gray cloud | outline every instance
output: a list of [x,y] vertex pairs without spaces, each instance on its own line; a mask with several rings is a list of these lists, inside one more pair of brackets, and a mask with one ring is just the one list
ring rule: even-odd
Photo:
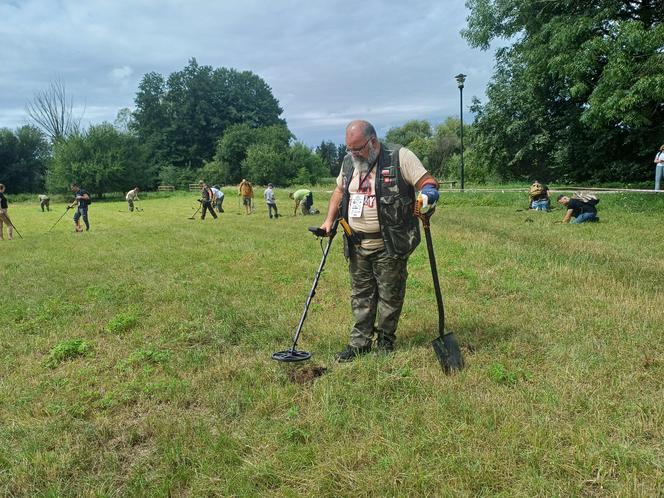
[[342,142],[346,121],[361,117],[373,121],[380,133],[411,119],[428,119],[438,123],[450,115],[458,115],[458,91],[453,76],[459,72],[467,74],[466,105],[473,94],[482,97],[492,69],[492,54],[470,49],[459,35],[468,14],[461,0],[363,1],[337,0],[327,1],[281,0],[277,2],[246,0],[241,2],[179,1],[83,1],[79,0],[0,2],[0,60],[4,61],[0,79],[0,126],[13,127],[26,123],[25,105],[33,95],[57,78],[63,80],[78,106],[85,109],[84,122],[113,121],[119,108],[131,107],[141,76],[153,70],[165,75],[184,67],[192,56],[201,64],[251,70],[267,81],[284,109],[284,116],[295,136],[313,146],[325,139]]

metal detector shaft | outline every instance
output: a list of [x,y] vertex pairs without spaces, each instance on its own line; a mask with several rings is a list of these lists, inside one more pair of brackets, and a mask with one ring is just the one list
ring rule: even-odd
[[201,203],[194,213],[189,219],[192,219],[193,220],[198,212],[201,208],[202,204]]
[[323,253],[323,256],[317,271],[310,291],[304,306],[303,312],[293,337],[293,341],[291,351],[295,351],[300,334],[307,315],[310,304],[315,294],[316,289],[326,261],[333,239],[336,234],[336,222],[333,230],[329,235],[328,241]]
[[7,214],[5,214],[5,216],[7,220],[12,227],[14,231],[18,234],[21,239],[23,239],[22,235],[20,233],[17,229],[14,224],[11,220]]
[[65,211],[55,223],[49,230],[49,232],[56,226],[67,213],[69,211],[70,207],[67,207]]

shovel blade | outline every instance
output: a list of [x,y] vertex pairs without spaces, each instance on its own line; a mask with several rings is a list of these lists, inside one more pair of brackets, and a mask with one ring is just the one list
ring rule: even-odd
[[464,363],[462,354],[456,337],[451,332],[437,338],[432,343],[433,348],[445,374],[449,375],[464,368]]

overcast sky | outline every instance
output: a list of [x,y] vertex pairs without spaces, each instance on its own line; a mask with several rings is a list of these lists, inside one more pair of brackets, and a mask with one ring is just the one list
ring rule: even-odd
[[119,109],[133,106],[136,91],[143,74],[153,71],[166,75],[183,68],[193,56],[199,64],[254,71],[267,82],[284,110],[283,116],[297,138],[315,147],[322,139],[342,143],[344,126],[350,119],[363,118],[373,122],[380,134],[411,119],[426,119],[435,124],[459,112],[459,93],[454,76],[461,71],[468,76],[464,93],[465,114],[473,95],[482,98],[493,67],[493,53],[469,48],[460,35],[468,14],[463,0],[319,0],[181,0],[60,0],[0,0],[0,127],[15,128],[27,123],[26,103],[53,80],[59,78],[84,112],[84,123],[113,122]]

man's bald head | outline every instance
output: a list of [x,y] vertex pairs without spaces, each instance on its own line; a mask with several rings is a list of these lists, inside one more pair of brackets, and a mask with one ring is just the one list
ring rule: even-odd
[[354,120],[349,123],[346,128],[346,137],[357,138],[362,138],[366,140],[372,138],[377,137],[375,129],[372,124],[367,121],[363,120]]

